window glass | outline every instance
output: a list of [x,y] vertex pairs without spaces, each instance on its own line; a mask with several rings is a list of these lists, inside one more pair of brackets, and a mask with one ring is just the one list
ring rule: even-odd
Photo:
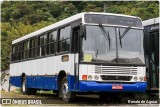
[[30,44],[29,57],[31,58],[35,57],[35,52],[36,42],[36,38],[32,38],[31,40],[30,38]]
[[49,36],[49,42],[55,42],[56,40],[57,35],[57,31],[54,31],[50,33]]
[[40,46],[43,45],[44,45],[44,36],[40,36]]
[[30,49],[29,48],[29,44],[28,40],[24,42],[24,50]]
[[16,61],[16,57],[17,47],[15,44],[12,48],[12,61]]
[[39,36],[38,39],[38,45],[37,52],[37,56],[44,56],[45,54],[45,47],[47,40],[47,35],[45,34],[46,35]]
[[15,54],[15,44],[12,48],[12,54]]
[[52,31],[54,32],[49,33],[48,41],[47,50],[47,54],[54,54],[55,52],[55,46],[56,42],[55,44],[57,36],[57,31]]
[[60,32],[60,40],[64,40],[65,39],[70,38],[70,36],[71,26],[67,26],[67,27],[61,29]]
[[58,52],[62,52],[69,51],[70,43],[70,38],[71,26],[67,26],[67,27],[60,29],[60,35],[58,43]]
[[17,56],[17,60],[21,60],[21,55],[22,51],[21,53],[22,49],[21,51],[22,47],[22,44],[20,42],[18,45],[18,51]]
[[29,56],[29,51],[28,53],[29,49],[28,51],[29,47],[29,41],[27,39],[23,44],[23,59],[27,59]]

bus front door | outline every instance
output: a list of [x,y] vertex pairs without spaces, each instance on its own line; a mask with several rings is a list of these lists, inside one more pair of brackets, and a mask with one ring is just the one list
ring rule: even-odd
[[150,32],[149,39],[150,37],[149,42],[150,40],[149,44],[150,48],[149,61],[149,67],[150,77],[149,75],[150,81],[150,88],[154,90],[154,89],[158,89],[159,87],[159,32],[152,32],[151,34]]
[[79,60],[79,53],[78,55],[79,51],[79,44],[80,32],[80,28],[81,27],[77,26],[73,28],[72,31],[72,51],[74,54],[74,90],[78,90],[79,88],[79,68],[78,64]]

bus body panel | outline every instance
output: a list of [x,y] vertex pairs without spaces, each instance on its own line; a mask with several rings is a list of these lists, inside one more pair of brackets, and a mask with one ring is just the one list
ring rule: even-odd
[[[116,83],[118,84],[112,83],[99,83],[94,81],[90,82],[92,81],[88,82],[89,81],[80,81],[80,91],[83,92],[145,92],[146,90],[147,85],[146,82],[138,82],[131,84],[127,83],[129,84],[126,83],[120,84]],[[112,89],[113,84],[114,85],[119,85],[123,86],[123,89]]]
[[74,68],[71,66],[74,66],[74,54],[64,54],[69,56],[69,61],[65,61],[65,62],[62,61],[62,57],[63,55],[54,56],[43,58],[38,59],[34,60],[25,61],[20,63],[14,63],[10,64],[10,70],[12,71],[10,75],[13,76],[21,76],[23,72],[24,73],[29,76],[32,75],[59,75],[57,74],[61,71],[64,71],[69,74],[72,75],[74,74]]
[[[27,82],[27,87],[32,88],[44,89],[48,89],[57,90],[58,89],[57,85],[58,75],[60,71],[65,71],[66,73],[66,74],[70,75],[69,78],[72,77],[72,79],[70,80],[75,81],[73,80],[74,76],[74,67],[72,67],[76,61],[78,64],[77,60],[74,61],[75,54],[64,54],[69,56],[69,60],[65,62],[62,62],[62,56],[64,55],[53,56],[45,58],[41,58],[41,59],[25,61],[20,63],[16,63],[10,64],[10,70],[12,71],[10,75],[10,82],[13,86],[14,85],[18,87],[21,87],[22,75],[22,73],[25,73]],[[70,87],[73,88],[73,87],[74,86]],[[77,55],[76,57],[78,57]],[[73,83],[72,81],[71,83]]]

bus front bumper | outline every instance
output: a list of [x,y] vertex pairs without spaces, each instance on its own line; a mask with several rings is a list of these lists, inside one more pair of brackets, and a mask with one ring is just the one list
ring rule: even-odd
[[[80,81],[79,86],[81,87],[79,87],[81,92],[145,92],[147,87],[147,86],[146,82],[139,82],[128,84],[127,83],[121,84],[115,83],[117,84],[111,83],[101,83],[97,82],[85,81]],[[123,89],[112,89],[113,84],[114,85],[119,85],[123,87]]]

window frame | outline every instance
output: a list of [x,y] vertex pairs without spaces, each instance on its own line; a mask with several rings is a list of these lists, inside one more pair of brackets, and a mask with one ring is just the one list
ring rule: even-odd
[[[43,33],[37,36],[37,41],[36,54],[37,59],[38,58],[45,57],[46,55],[46,49],[45,48],[47,43],[44,41],[47,40],[47,32],[46,32],[44,33]],[[41,38],[39,37],[43,37],[43,44],[41,44]],[[42,54],[42,49],[44,52],[43,56]],[[46,36],[46,39],[44,39],[44,36]],[[46,44],[45,45],[45,43],[46,43]]]
[[[58,33],[58,29],[54,29],[54,30],[48,32],[47,35],[47,43],[45,49],[46,47],[46,56],[56,55],[57,51],[57,43]],[[55,41],[53,42],[50,41],[50,34],[54,32],[56,32]],[[50,47],[53,43],[54,44],[53,48],[54,46],[54,53],[51,53]],[[54,37],[54,36],[53,35],[53,37]]]
[[[18,61],[18,60],[13,61],[13,54],[11,49],[11,59],[10,64],[13,63],[22,62],[30,60],[38,59],[46,57],[56,56],[60,55],[67,54],[70,52],[71,54],[71,47],[72,43],[71,45],[72,39],[72,35],[71,37],[72,33],[72,28],[75,24],[75,22],[79,22],[79,26],[80,24],[80,23],[82,20],[82,18],[79,18],[79,19],[72,21],[56,27],[43,32],[28,38],[18,42],[14,44],[12,44],[12,47],[15,45],[19,44],[20,42],[22,46],[21,51],[21,60]],[[56,29],[57,31],[57,35],[55,44],[54,48],[55,46],[55,53],[53,54],[46,54],[47,52],[47,47],[48,41],[46,42],[45,51],[45,55],[41,57],[37,57],[37,52],[38,44],[37,46],[38,42],[38,36],[45,34],[47,34],[47,40],[48,38],[48,33],[55,31]],[[68,39],[70,38],[70,41],[69,50],[64,52],[57,52],[58,48],[58,44],[59,32],[60,29],[65,27],[67,26],[71,26],[70,33],[70,35]],[[27,59],[23,59],[23,52],[24,52],[23,48],[23,44],[25,41],[29,41],[29,46],[30,44],[30,39],[34,38],[35,37],[36,39],[36,43],[37,43],[35,47],[35,57],[31,58],[29,58],[30,52],[29,52],[28,53],[28,57]],[[28,51],[30,51],[30,45],[28,50]]]
[[[71,24],[67,24],[69,25],[66,25],[58,29],[58,33],[57,42],[57,49],[56,50],[58,55],[61,54],[63,54],[71,52],[71,39],[72,41],[71,34],[72,36],[71,32],[72,34],[72,28]],[[60,33],[61,31],[59,30],[66,28],[66,27],[70,27],[70,30],[69,35],[70,33],[69,37],[68,37],[64,39],[60,40],[60,35],[61,37]],[[60,51],[60,44],[58,44],[64,42],[62,41],[66,41],[69,40],[70,41],[69,45],[69,49],[66,51]]]

